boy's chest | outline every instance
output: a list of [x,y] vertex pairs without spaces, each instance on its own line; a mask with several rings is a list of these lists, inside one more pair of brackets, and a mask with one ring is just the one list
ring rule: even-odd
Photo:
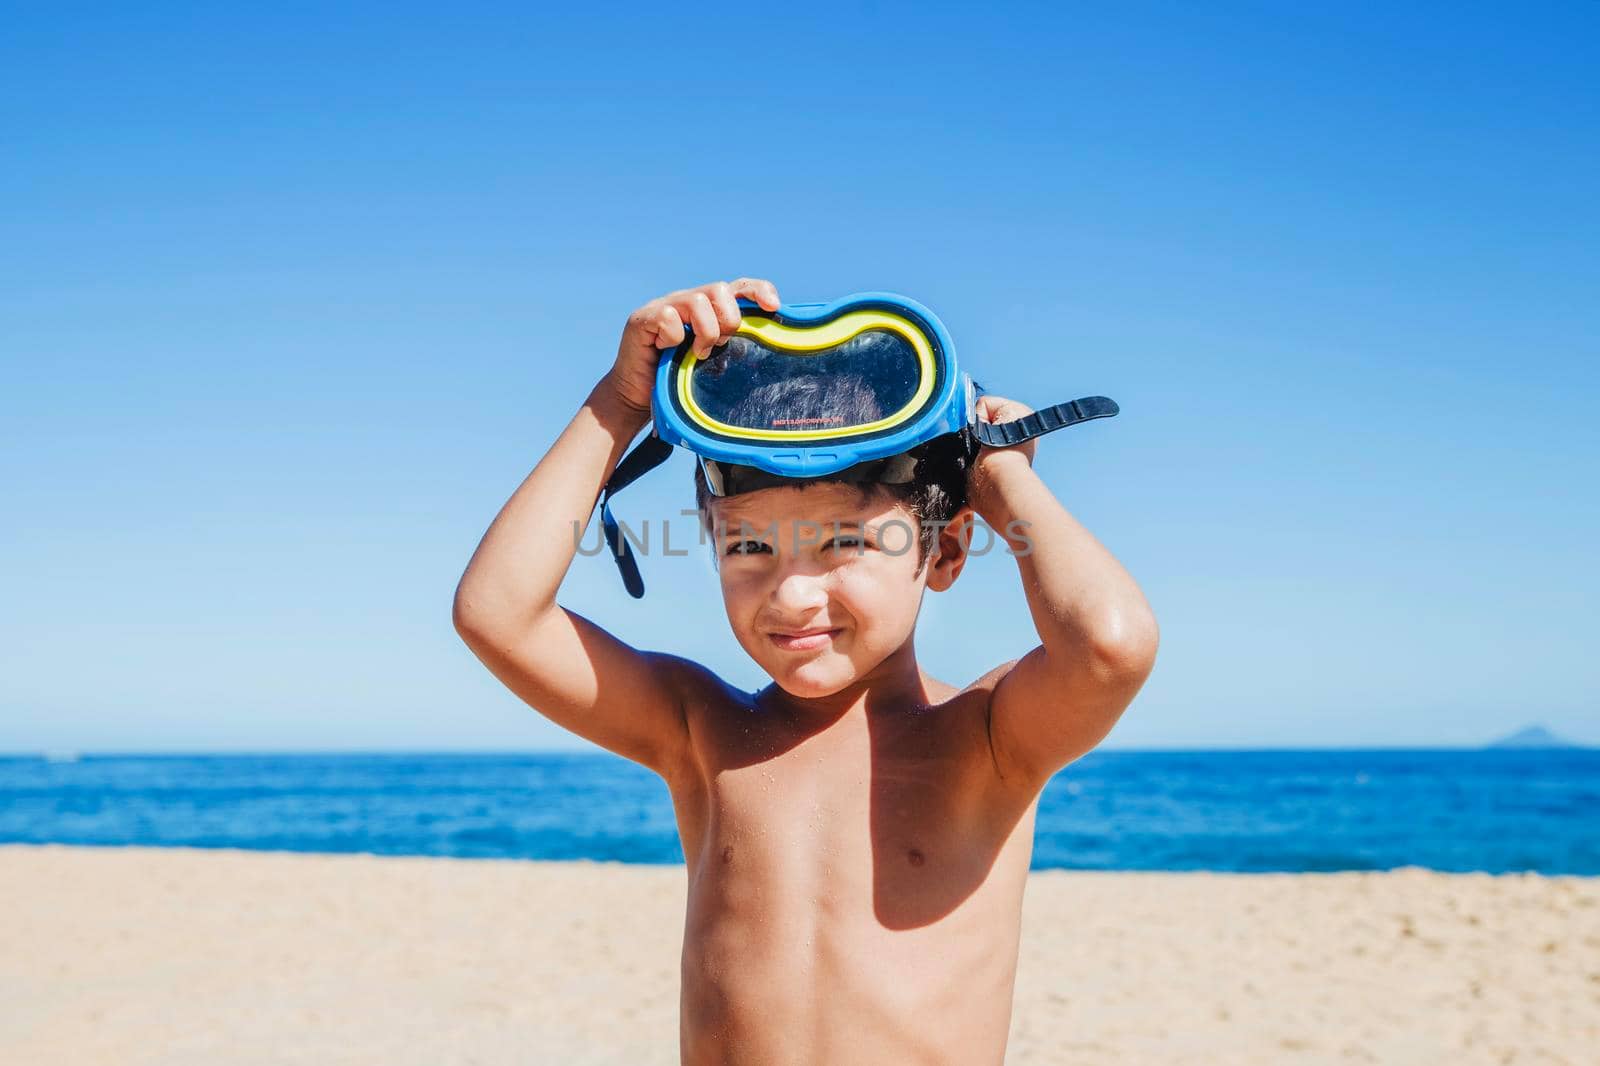
[[793,836],[803,827],[832,828],[842,833],[916,829],[944,825],[980,800],[988,769],[980,761],[987,738],[975,733],[961,706],[950,705],[930,711],[877,717],[853,716],[816,729],[804,729],[780,718],[747,711],[729,715],[702,731],[702,767],[709,816],[721,821],[723,830],[740,832],[781,829]]
[[791,894],[805,897],[823,910],[870,911],[882,925],[919,925],[947,913],[983,881],[1012,839],[1021,813],[997,809],[992,775],[970,733],[959,721],[908,718],[855,728],[831,729],[803,737],[756,723],[713,750],[719,761],[705,767],[703,805],[693,825],[684,824],[686,852],[697,873],[717,882],[727,904]]

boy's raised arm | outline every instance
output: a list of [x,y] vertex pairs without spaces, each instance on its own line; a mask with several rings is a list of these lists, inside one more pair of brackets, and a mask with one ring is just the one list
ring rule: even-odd
[[[1158,642],[1157,622],[1136,583],[1105,547],[1068,513],[1032,468],[1033,442],[1011,448],[982,450],[969,483],[971,505],[990,527],[1009,541],[1016,555],[1031,614],[1042,642],[999,679],[991,695],[989,729],[995,760],[1002,774],[1035,785],[1100,743],[1143,684],[1153,665]],[[1030,411],[1023,405],[989,395],[979,398],[992,422],[1010,421]],[[1021,536],[1008,535],[1008,524],[1018,522]]]
[[775,310],[779,299],[770,283],[745,278],[672,293],[641,307],[628,318],[615,366],[597,384],[570,424],[498,514],[473,556],[456,590],[453,615],[457,631],[486,666],[522,699],[556,723],[612,751],[666,774],[678,766],[688,739],[680,696],[680,659],[638,650],[556,603],[556,593],[577,551],[577,535],[586,525],[602,489],[632,439],[649,421],[655,367],[661,352],[683,342],[686,323],[694,328],[696,348],[703,352],[736,329],[741,318],[736,299],[742,295]]

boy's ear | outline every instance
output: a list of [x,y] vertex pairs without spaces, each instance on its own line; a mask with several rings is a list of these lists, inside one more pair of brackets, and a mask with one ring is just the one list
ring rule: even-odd
[[945,591],[953,585],[969,557],[968,548],[971,544],[973,535],[972,526],[976,519],[976,512],[969,507],[962,507],[940,532],[934,547],[934,553],[929,557],[927,587],[936,592]]

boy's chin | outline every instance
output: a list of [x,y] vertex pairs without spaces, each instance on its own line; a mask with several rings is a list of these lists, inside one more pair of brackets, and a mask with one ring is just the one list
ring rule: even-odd
[[819,699],[834,695],[855,681],[859,677],[848,659],[828,657],[797,665],[789,665],[779,671],[768,670],[774,682],[791,696],[804,699]]

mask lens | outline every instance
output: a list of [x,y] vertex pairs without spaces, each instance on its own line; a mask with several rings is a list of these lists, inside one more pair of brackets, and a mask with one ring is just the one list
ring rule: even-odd
[[772,347],[752,335],[739,334],[688,368],[690,396],[704,415],[727,426],[771,433],[819,431],[842,433],[880,421],[903,410],[916,397],[923,365],[914,346],[903,336],[888,329],[869,329],[822,351],[791,351]]

